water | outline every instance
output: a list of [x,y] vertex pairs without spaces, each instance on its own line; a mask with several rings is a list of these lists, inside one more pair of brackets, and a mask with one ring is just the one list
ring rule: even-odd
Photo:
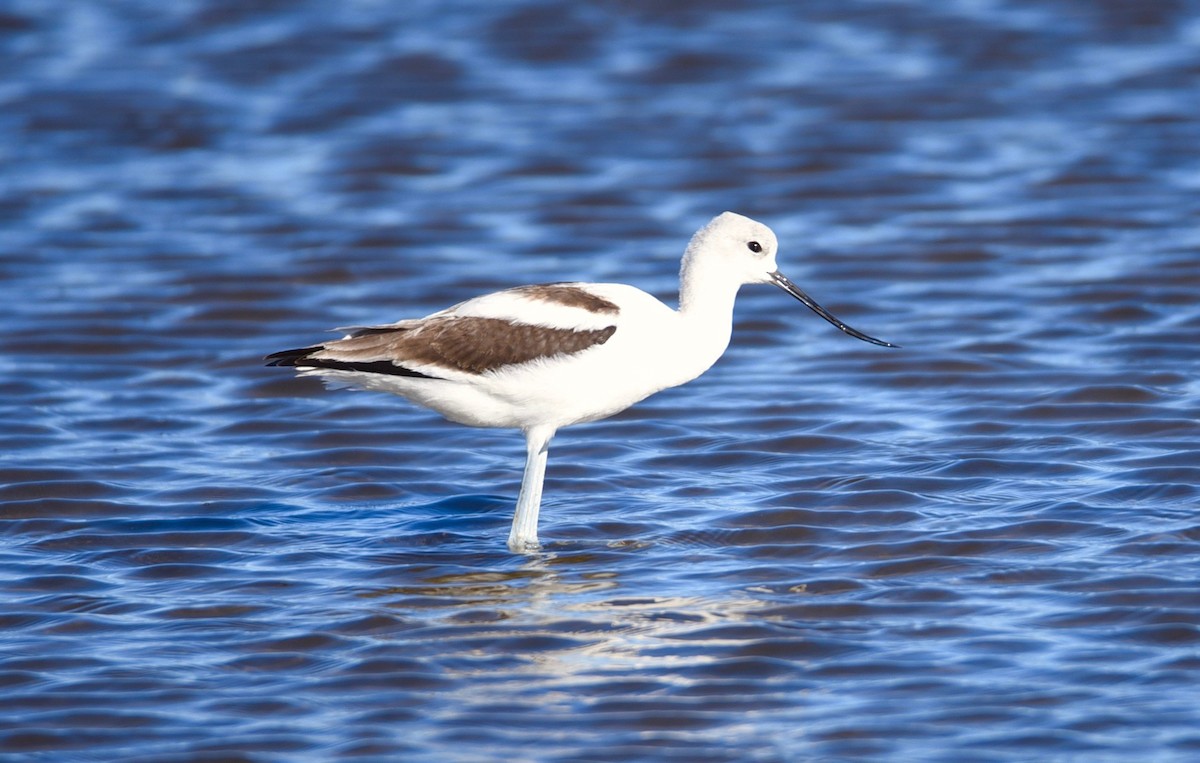
[[[1200,755],[1200,385],[1200,113],[1196,106],[1200,10],[1193,2],[1060,2],[563,3],[13,2],[0,11],[0,308],[4,321],[1,385],[0,749],[8,761],[406,761],[1191,760]],[[628,281],[670,299],[682,246],[695,228],[725,208],[760,218],[779,232],[782,269],[844,321],[905,348],[877,349],[845,337],[772,288],[744,288],[730,352],[709,374],[607,421],[560,432],[551,454],[538,557],[511,556],[503,547],[523,463],[520,435],[460,428],[388,396],[332,391],[260,364],[262,354],[319,339],[326,328],[415,317],[485,291],[522,283],[571,279]]]

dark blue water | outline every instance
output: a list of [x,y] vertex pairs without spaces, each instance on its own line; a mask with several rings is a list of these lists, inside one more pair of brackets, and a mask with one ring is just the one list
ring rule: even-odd
[[[0,663],[0,758],[17,761],[404,761],[1196,760],[1200,753],[1200,7],[1188,1],[602,2],[14,2],[0,6]],[[412,318],[497,287],[556,280],[620,280],[672,298],[679,256],[692,230],[726,208],[764,220],[780,234],[782,270],[851,325],[905,347],[887,351],[845,337],[772,288],[744,288],[730,352],[708,375],[606,421],[561,432],[551,454],[538,557],[513,556],[503,547],[523,461],[519,434],[461,428],[387,395],[334,391],[261,365],[262,354],[319,340],[330,327]]]

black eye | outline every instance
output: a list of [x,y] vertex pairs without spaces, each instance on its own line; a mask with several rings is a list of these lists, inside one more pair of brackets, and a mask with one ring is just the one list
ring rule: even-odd
[[747,245],[750,250],[755,253],[759,253],[762,252],[762,247],[760,243],[756,241],[750,241]]

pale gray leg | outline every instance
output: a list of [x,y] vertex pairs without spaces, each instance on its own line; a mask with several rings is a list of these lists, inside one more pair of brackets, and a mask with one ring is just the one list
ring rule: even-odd
[[525,431],[527,443],[527,457],[525,469],[508,542],[509,549],[517,553],[535,552],[540,548],[537,537],[537,528],[549,443],[555,433],[555,429],[546,427],[535,427]]

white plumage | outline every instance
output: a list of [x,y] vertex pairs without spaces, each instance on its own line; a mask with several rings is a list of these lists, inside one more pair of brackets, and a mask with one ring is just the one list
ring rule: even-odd
[[847,334],[878,345],[894,346],[850,328],[819,306],[776,269],[777,238],[766,225],[727,211],[695,233],[682,259],[679,310],[672,309],[638,288],[621,284],[566,283],[519,287],[471,299],[425,318],[355,330],[339,341],[268,355],[271,365],[295,366],[301,374],[318,374],[332,382],[398,394],[464,425],[522,429],[527,439],[527,462],[508,544],[513,551],[526,552],[538,549],[536,529],[549,442],[559,428],[610,416],[661,390],[688,382],[707,370],[724,352],[730,339],[734,300],[742,284],[771,283],[784,289]]

